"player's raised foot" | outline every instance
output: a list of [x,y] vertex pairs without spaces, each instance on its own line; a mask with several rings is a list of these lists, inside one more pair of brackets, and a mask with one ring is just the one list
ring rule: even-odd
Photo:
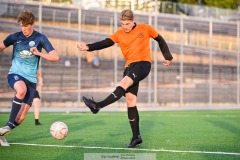
[[96,103],[92,98],[92,100],[87,98],[84,96],[83,95],[82,99],[86,106],[90,109],[93,114],[99,113],[97,112],[101,109],[99,107],[98,109]]
[[1,146],[10,146],[8,142],[6,140],[4,136],[0,136],[0,142]]
[[12,129],[8,126],[3,126],[5,127],[0,128],[0,136],[2,136],[10,134],[11,130]]
[[137,145],[142,143],[143,141],[140,135],[139,134],[137,138],[132,137],[129,145],[128,144],[128,148],[133,148]]

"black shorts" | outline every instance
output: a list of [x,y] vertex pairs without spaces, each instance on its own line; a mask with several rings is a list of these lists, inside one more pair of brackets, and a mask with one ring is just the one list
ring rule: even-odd
[[139,61],[141,62],[136,62],[132,63],[124,69],[123,77],[127,76],[131,78],[134,82],[133,85],[129,87],[126,91],[127,94],[129,92],[137,96],[139,86],[139,82],[145,78],[147,77],[150,72],[151,68],[151,63],[147,61]]
[[36,89],[35,95],[34,93],[34,98],[39,98],[40,100],[40,96],[38,91]]

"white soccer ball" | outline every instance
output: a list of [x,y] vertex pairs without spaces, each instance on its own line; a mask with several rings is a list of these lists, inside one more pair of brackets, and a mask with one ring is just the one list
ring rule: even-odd
[[50,133],[53,138],[60,140],[65,138],[68,134],[68,128],[66,124],[62,122],[56,121],[58,122],[54,122],[51,126],[50,129]]

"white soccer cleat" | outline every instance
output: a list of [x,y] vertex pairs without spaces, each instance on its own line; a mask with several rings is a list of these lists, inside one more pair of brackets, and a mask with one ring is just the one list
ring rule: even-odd
[[8,142],[6,140],[4,136],[0,136],[0,142],[1,146],[10,146]]
[[3,126],[5,127],[0,128],[0,136],[2,136],[10,134],[11,130],[12,129],[8,126]]

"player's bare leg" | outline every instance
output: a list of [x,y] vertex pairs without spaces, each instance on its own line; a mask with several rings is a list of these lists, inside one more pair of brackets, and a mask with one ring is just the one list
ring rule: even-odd
[[33,101],[34,113],[35,121],[35,125],[41,125],[41,123],[39,121],[40,105],[39,104],[41,103],[39,98],[34,98]]

